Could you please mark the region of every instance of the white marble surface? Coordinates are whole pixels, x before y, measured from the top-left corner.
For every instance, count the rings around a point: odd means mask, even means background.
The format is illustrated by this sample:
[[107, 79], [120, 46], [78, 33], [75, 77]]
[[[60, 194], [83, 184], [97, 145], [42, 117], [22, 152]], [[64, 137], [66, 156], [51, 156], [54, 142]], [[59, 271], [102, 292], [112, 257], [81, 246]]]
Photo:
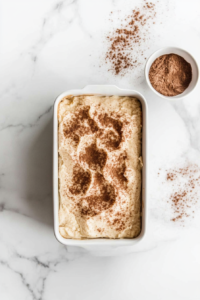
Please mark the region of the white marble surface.
[[[110, 12], [120, 10], [120, 16], [124, 16], [137, 5], [142, 5], [142, 1], [120, 0], [29, 0], [3, 0], [1, 4], [0, 61], [0, 208], [0, 299], [5, 300], [32, 299], [36, 300], [89, 299], [119, 300], [124, 299], [151, 300], [200, 300], [200, 189], [197, 184], [195, 190], [197, 202], [194, 206], [194, 218], [187, 218], [183, 226], [178, 222], [171, 222], [172, 212], [166, 201], [174, 187], [165, 180], [167, 169], [183, 166], [189, 163], [195, 163], [200, 166], [200, 85], [192, 94], [182, 101], [171, 104], [155, 96], [146, 86], [143, 75], [144, 63], [134, 72], [123, 77], [113, 75], [102, 62], [105, 49], [105, 34], [118, 23], [108, 21]], [[63, 91], [74, 88], [81, 88], [88, 84], [115, 84], [123, 88], [134, 88], [143, 93], [147, 99], [149, 107], [149, 227], [147, 238], [136, 248], [130, 250], [134, 253], [118, 256], [121, 251], [115, 251], [113, 257], [106, 257], [107, 253], [99, 251], [90, 253], [80, 248], [64, 247], [56, 241], [53, 232], [52, 209], [52, 107], [55, 97]], [[182, 47], [191, 52], [200, 64], [200, 0], [159, 0], [156, 5], [158, 21], [152, 29], [150, 38], [144, 46], [146, 57], [159, 47], [171, 45]]]

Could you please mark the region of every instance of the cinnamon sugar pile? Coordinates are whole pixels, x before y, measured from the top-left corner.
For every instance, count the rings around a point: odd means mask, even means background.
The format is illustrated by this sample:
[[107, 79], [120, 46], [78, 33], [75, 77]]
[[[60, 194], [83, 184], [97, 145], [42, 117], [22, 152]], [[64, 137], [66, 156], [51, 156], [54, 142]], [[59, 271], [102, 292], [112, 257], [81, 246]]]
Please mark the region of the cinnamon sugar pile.
[[[82, 216], [92, 217], [111, 207], [116, 200], [115, 188], [117, 192], [117, 187], [126, 189], [126, 185], [127, 179], [124, 175], [126, 169], [125, 162], [127, 158], [126, 152], [119, 156], [116, 168], [114, 163], [109, 168], [111, 178], [116, 185], [114, 190], [112, 185], [107, 182], [103, 175], [103, 169], [107, 160], [107, 152], [100, 148], [98, 148], [96, 143], [92, 143], [79, 153], [79, 162], [73, 166], [72, 184], [69, 188], [70, 193], [73, 195], [77, 195], [81, 194], [85, 195], [90, 185], [93, 184], [93, 195], [82, 197], [80, 202], [77, 206], [80, 211]], [[110, 117], [107, 113], [101, 114], [94, 113], [94, 115], [104, 129], [100, 128], [95, 121], [91, 117], [89, 113], [89, 106], [81, 106], [76, 111], [70, 121], [65, 124], [63, 133], [64, 133], [65, 138], [70, 138], [72, 142], [77, 146], [80, 141], [80, 138], [85, 135], [95, 133], [97, 138], [101, 139], [101, 144], [104, 145], [107, 151], [113, 151], [118, 149], [122, 141], [122, 129], [123, 125], [120, 120]], [[112, 224], [118, 228], [115, 230], [123, 230], [122, 221], [123, 213], [122, 215], [118, 213]], [[87, 164], [88, 170], [84, 170], [79, 163]], [[119, 222], [122, 225], [116, 223], [120, 216]], [[123, 124], [129, 124], [127, 120]], [[105, 128], [109, 128], [110, 130], [105, 131]], [[93, 172], [93, 181], [92, 179], [91, 172]], [[123, 220], [124, 227], [126, 224], [124, 220]]]
[[[110, 70], [116, 75], [124, 75], [128, 70], [136, 68], [140, 63], [138, 60], [139, 57], [143, 56], [144, 46], [145, 42], [148, 37], [150, 25], [155, 24], [154, 20], [156, 16], [155, 5], [154, 3], [144, 1], [144, 5], [140, 8], [136, 8], [132, 11], [130, 15], [126, 16], [125, 19], [121, 19], [121, 26], [118, 28], [111, 31], [107, 37], [107, 40], [109, 44], [107, 52], [105, 57], [106, 63], [110, 64]], [[135, 45], [139, 46], [139, 51], [135, 49]], [[113, 13], [110, 14], [113, 15]]]
[[173, 53], [169, 54], [166, 54], [159, 57], [154, 61], [150, 68], [149, 75], [149, 79], [154, 89], [158, 92], [166, 96], [175, 96], [180, 94], [184, 92], [188, 87], [192, 79], [192, 68], [190, 63], [186, 61], [183, 57]]
[[185, 222], [188, 217], [194, 218], [195, 208], [197, 204], [198, 200], [198, 187], [200, 187], [200, 169], [198, 165], [194, 164], [190, 164], [185, 167], [181, 168], [175, 168], [168, 171], [166, 175], [166, 180], [172, 185], [173, 191], [170, 195], [168, 201], [166, 201], [170, 204], [172, 211], [173, 215], [170, 221], [177, 222], [181, 222], [181, 223]]

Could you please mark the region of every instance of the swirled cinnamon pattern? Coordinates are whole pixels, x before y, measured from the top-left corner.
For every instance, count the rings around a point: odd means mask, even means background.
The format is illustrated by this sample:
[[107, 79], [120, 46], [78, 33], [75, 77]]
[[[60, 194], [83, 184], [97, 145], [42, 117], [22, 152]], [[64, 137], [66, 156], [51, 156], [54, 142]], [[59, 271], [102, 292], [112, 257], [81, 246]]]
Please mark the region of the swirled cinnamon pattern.
[[59, 111], [59, 153], [60, 157], [59, 161], [60, 193], [60, 233], [65, 237], [79, 238], [104, 237], [126, 237], [137, 235], [140, 229], [140, 203], [141, 169], [139, 158], [141, 154], [141, 109], [140, 102], [136, 99], [128, 97], [108, 97], [86, 96], [79, 96], [65, 98], [60, 104]]

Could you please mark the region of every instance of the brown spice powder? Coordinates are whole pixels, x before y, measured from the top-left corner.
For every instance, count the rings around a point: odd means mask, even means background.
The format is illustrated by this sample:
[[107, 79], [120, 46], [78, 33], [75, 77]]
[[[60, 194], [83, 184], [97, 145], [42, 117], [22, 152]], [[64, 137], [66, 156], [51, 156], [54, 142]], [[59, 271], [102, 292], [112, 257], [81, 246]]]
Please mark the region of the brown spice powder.
[[188, 166], [181, 168], [175, 168], [168, 171], [166, 175], [166, 180], [170, 182], [177, 189], [173, 192], [172, 192], [167, 202], [171, 205], [173, 216], [171, 219], [174, 222], [179, 222], [183, 223], [188, 217], [194, 217], [194, 212], [195, 212], [194, 208], [198, 201], [198, 189], [200, 185], [200, 169], [197, 165], [189, 164]]
[[[167, 173], [167, 180], [168, 180], [172, 181], [176, 179], [177, 175], [176, 177], [176, 174], [172, 173], [168, 172], [170, 173]], [[158, 174], [159, 174], [159, 173], [158, 172]]]
[[73, 185], [70, 187], [69, 188], [70, 193], [74, 195], [77, 195], [82, 193], [85, 194], [90, 184], [91, 180], [91, 175], [89, 171], [85, 171], [79, 164], [76, 164], [73, 169], [73, 177], [72, 179]]
[[66, 138], [70, 138], [74, 141], [76, 145], [78, 145], [80, 138], [80, 137], [85, 135], [86, 134], [90, 134], [95, 132], [99, 129], [98, 128], [94, 120], [90, 117], [89, 112], [89, 107], [87, 106], [80, 106], [80, 108], [75, 112], [73, 116], [65, 125], [64, 130], [64, 134]]
[[[155, 22], [149, 22], [156, 17], [155, 6], [152, 2], [148, 2], [144, 1], [144, 5], [140, 8], [137, 8], [132, 11], [131, 14], [125, 17], [125, 24], [122, 19], [121, 27], [116, 29], [107, 36], [107, 39], [109, 43], [108, 49], [106, 53], [105, 60], [111, 64], [110, 70], [116, 75], [119, 74], [124, 75], [127, 71], [136, 67], [140, 64], [137, 59], [138, 58], [134, 59], [132, 50], [134, 50], [134, 46], [139, 45], [139, 46], [146, 41], [149, 31], [148, 29], [150, 24], [155, 24]], [[143, 55], [143, 50], [138, 53], [139, 56]]]
[[[82, 196], [80, 197], [74, 198], [74, 202], [83, 216], [94, 216], [109, 208], [114, 204], [116, 197], [115, 188], [106, 180], [102, 174], [102, 172], [107, 160], [107, 153], [102, 149], [97, 147], [97, 143], [92, 143], [79, 153], [79, 160], [87, 165], [86, 170], [84, 170], [78, 162], [73, 166], [72, 183], [69, 187], [69, 192], [74, 196]], [[65, 121], [63, 131], [66, 138], [70, 138], [77, 146], [81, 137], [88, 134], [96, 133], [102, 144], [110, 151], [117, 149], [120, 145], [122, 141], [123, 132], [122, 131], [123, 125], [121, 121], [110, 116], [106, 113], [100, 114], [98, 116], [98, 122], [101, 124], [102, 128], [98, 127], [95, 121], [90, 116], [89, 111], [89, 107], [81, 105], [77, 111], [70, 115]], [[117, 184], [125, 189], [127, 180], [124, 175], [125, 169], [125, 163], [126, 155], [124, 154], [117, 163], [121, 164], [121, 168], [114, 165], [110, 166], [109, 170], [114, 182], [116, 177]], [[86, 197], [85, 195], [88, 189], [91, 189], [92, 195]], [[107, 129], [106, 134], [102, 127]], [[123, 124], [127, 124], [126, 120]]]
[[102, 144], [106, 146], [110, 151], [116, 150], [120, 145], [122, 140], [122, 123], [118, 120], [110, 117], [106, 114], [99, 116], [99, 121], [103, 127], [105, 127], [111, 129], [106, 132], [104, 131], [106, 130], [99, 130], [98, 137], [100, 137], [102, 141]]
[[107, 156], [106, 152], [102, 149], [98, 149], [96, 144], [92, 144], [84, 149], [84, 152], [79, 154], [80, 161], [85, 162], [87, 163], [88, 167], [92, 170], [97, 170], [101, 171], [105, 165], [107, 157]]
[[126, 153], [122, 153], [118, 158], [114, 166], [108, 166], [109, 170], [109, 173], [113, 181], [116, 185], [116, 187], [117, 189], [119, 185], [119, 189], [126, 188], [128, 179], [125, 177], [126, 165], [126, 161], [127, 157]]
[[192, 79], [192, 69], [190, 64], [182, 57], [176, 54], [167, 54], [159, 57], [154, 61], [150, 68], [149, 75], [149, 79], [152, 85], [155, 90], [163, 95], [168, 96], [175, 96], [180, 94], [184, 92], [189, 85]]
[[[96, 191], [94, 194], [87, 197], [81, 199], [82, 201], [80, 205], [82, 215], [93, 216], [94, 216], [100, 213], [100, 212], [109, 208], [114, 204], [116, 198], [115, 191], [114, 187], [105, 180], [103, 176], [100, 173], [96, 172], [94, 176], [94, 180], [93, 184]], [[101, 191], [100, 195], [95, 195], [100, 191]]]

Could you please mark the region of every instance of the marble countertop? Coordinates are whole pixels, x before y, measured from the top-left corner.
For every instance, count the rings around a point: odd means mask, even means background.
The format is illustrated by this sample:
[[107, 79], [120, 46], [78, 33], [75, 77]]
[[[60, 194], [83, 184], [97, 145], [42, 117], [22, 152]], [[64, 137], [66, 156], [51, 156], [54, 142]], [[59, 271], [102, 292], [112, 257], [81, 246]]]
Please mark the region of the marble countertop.
[[[182, 193], [189, 180], [195, 180], [200, 174], [200, 84], [194, 92], [183, 100], [172, 103], [166, 102], [153, 94], [146, 85], [143, 74], [145, 60], [133, 71], [123, 76], [115, 75], [109, 71], [104, 59], [106, 44], [106, 34], [118, 26], [117, 20], [109, 21], [110, 12], [118, 13], [122, 19], [135, 8], [143, 5], [144, 0], [73, 0], [45, 0], [25, 1], [3, 0], [1, 6], [0, 59], [0, 139], [1, 143], [0, 150], [0, 296], [2, 300], [100, 299], [119, 300], [124, 299], [151, 300], [200, 300], [200, 188], [198, 179], [185, 201], [183, 211], [185, 215], [175, 222], [171, 220], [177, 216], [173, 206], [174, 193]], [[136, 89], [146, 97], [149, 109], [149, 154], [148, 231], [146, 239], [138, 246], [128, 250], [126, 255], [122, 255], [120, 249], [113, 249], [112, 257], [100, 249], [91, 252], [81, 248], [63, 246], [56, 241], [53, 231], [52, 203], [52, 106], [57, 95], [69, 89], [82, 88], [89, 84], [114, 84], [122, 88]], [[158, 48], [171, 45], [181, 47], [192, 53], [200, 66], [200, 0], [163, 0], [153, 1], [156, 6], [156, 21], [142, 47], [146, 58]], [[169, 173], [175, 174], [175, 180], [166, 180]], [[182, 175], [180, 171], [185, 168], [187, 175]]]

